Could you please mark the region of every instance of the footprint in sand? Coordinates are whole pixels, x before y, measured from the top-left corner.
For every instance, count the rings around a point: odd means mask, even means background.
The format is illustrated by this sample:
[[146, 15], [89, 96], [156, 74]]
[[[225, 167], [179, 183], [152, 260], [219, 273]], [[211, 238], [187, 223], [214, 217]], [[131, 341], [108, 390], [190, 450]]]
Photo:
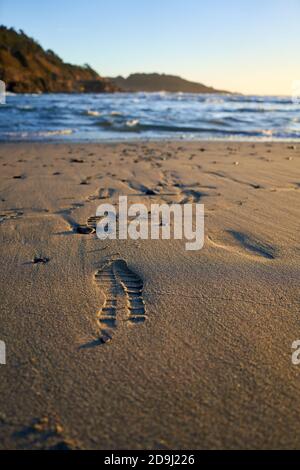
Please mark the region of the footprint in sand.
[[191, 189], [183, 189], [185, 190], [181, 190], [182, 200], [181, 198], [180, 204], [195, 203], [200, 203], [202, 197], [207, 196], [208, 196], [208, 194], [197, 190]]
[[79, 450], [80, 448], [77, 442], [66, 437], [66, 433], [60, 422], [56, 418], [44, 416], [46, 417], [33, 419], [30, 423], [19, 430], [13, 433], [13, 436], [20, 448], [27, 449], [32, 449], [33, 447], [37, 450]]
[[111, 340], [119, 322], [126, 321], [132, 323], [141, 323], [145, 321], [146, 317], [145, 310], [145, 306], [143, 298], [143, 281], [137, 274], [130, 269], [125, 260], [119, 259], [111, 261], [106, 264], [95, 273], [95, 280], [97, 284], [103, 292], [105, 299], [103, 306], [98, 313], [98, 319], [100, 326], [100, 340], [104, 343]]
[[87, 221], [87, 223], [86, 225], [91, 228], [95, 231], [96, 231], [97, 227], [97, 225], [101, 220], [104, 217], [102, 216], [98, 216], [94, 215], [96, 216], [90, 216]]
[[100, 188], [96, 193], [89, 196], [87, 200], [90, 201], [105, 199], [110, 199], [114, 196], [117, 191], [115, 189], [111, 188]]
[[84, 225], [77, 225], [76, 227], [76, 231], [77, 233], [87, 235], [96, 233], [97, 226], [98, 222], [102, 219], [102, 216], [90, 216], [87, 220], [86, 224]]
[[8, 220], [14, 220], [19, 218], [22, 217], [23, 213], [23, 211], [17, 210], [16, 211], [12, 210], [8, 210], [6, 211], [2, 211], [4, 212], [0, 213], [0, 224]]
[[240, 232], [232, 230], [227, 230], [218, 234], [208, 235], [208, 239], [211, 244], [216, 247], [220, 248], [246, 256], [269, 259], [275, 259], [276, 255], [276, 251], [274, 247], [251, 236], [247, 234]]
[[132, 181], [122, 180], [122, 182], [127, 184], [129, 188], [135, 191], [138, 191], [140, 196], [154, 196], [158, 194], [155, 190], [142, 184]]

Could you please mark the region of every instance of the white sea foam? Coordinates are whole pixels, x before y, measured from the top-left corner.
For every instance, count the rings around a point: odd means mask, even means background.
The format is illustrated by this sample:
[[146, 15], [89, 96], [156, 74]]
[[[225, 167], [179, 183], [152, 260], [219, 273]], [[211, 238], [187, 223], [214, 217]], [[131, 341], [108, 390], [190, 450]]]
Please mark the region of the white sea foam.
[[131, 120], [127, 120], [126, 122], [126, 126], [130, 127], [134, 127], [138, 125], [139, 124], [139, 120], [137, 119], [133, 119]]
[[63, 129], [59, 130], [57, 130], [41, 132], [36, 133], [40, 136], [46, 136], [63, 135], [69, 135], [73, 133], [73, 130], [71, 129]]
[[101, 113], [97, 111], [93, 110], [87, 110], [86, 113], [88, 116], [92, 116], [96, 117], [101, 115]]

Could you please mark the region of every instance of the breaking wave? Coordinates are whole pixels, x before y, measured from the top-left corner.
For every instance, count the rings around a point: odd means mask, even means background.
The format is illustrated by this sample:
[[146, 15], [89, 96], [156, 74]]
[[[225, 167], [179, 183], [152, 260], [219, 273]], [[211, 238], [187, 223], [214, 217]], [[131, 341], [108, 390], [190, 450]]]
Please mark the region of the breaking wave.
[[0, 141], [35, 140], [67, 140], [90, 141], [136, 139], [158, 139], [162, 138], [175, 139], [219, 139], [296, 140], [300, 140], [300, 104], [287, 97], [251, 96], [216, 94], [211, 95], [201, 94], [169, 93], [157, 93], [76, 94], [47, 94], [43, 95], [31, 94], [18, 95], [8, 94], [5, 105], [0, 105]]

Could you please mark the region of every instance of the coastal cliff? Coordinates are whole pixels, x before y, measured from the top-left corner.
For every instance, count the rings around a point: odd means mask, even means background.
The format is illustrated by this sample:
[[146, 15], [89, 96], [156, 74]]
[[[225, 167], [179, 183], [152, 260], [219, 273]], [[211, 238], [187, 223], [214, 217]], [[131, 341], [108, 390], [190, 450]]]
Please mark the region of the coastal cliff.
[[0, 79], [5, 82], [7, 91], [18, 93], [36, 93], [51, 92], [55, 93], [59, 92], [70, 93], [87, 92], [98, 93], [118, 91], [118, 86], [114, 84], [107, 79], [100, 76], [88, 65], [81, 66], [64, 63], [60, 57], [50, 50], [45, 50], [33, 39], [28, 36], [21, 30], [18, 32], [13, 29], [0, 26]]

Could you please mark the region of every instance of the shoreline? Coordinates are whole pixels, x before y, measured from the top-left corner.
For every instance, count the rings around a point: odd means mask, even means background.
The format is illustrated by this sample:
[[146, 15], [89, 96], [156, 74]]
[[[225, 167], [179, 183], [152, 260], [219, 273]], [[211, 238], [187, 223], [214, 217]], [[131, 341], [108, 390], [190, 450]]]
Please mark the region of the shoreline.
[[155, 139], [149, 138], [148, 139], [143, 136], [141, 139], [136, 138], [120, 139], [101, 139], [97, 141], [88, 140], [79, 140], [73, 139], [69, 141], [67, 140], [57, 140], [53, 139], [49, 140], [44, 139], [42, 140], [0, 140], [0, 145], [11, 144], [17, 145], [26, 144], [32, 145], [36, 144], [57, 145], [82, 145], [80, 144], [89, 145], [123, 144], [125, 145], [130, 143], [137, 144], [151, 144], [166, 143], [170, 144], [172, 143], [176, 144], [189, 143], [222, 143], [227, 144], [231, 143], [236, 144], [247, 144], [251, 143], [258, 144], [282, 144], [289, 143], [300, 144], [300, 138], [274, 139], [252, 138], [246, 139], [242, 136], [241, 139], [235, 138], [219, 138], [203, 139], [199, 138], [191, 139], [169, 139], [162, 136], [160, 140], [157, 136]]

